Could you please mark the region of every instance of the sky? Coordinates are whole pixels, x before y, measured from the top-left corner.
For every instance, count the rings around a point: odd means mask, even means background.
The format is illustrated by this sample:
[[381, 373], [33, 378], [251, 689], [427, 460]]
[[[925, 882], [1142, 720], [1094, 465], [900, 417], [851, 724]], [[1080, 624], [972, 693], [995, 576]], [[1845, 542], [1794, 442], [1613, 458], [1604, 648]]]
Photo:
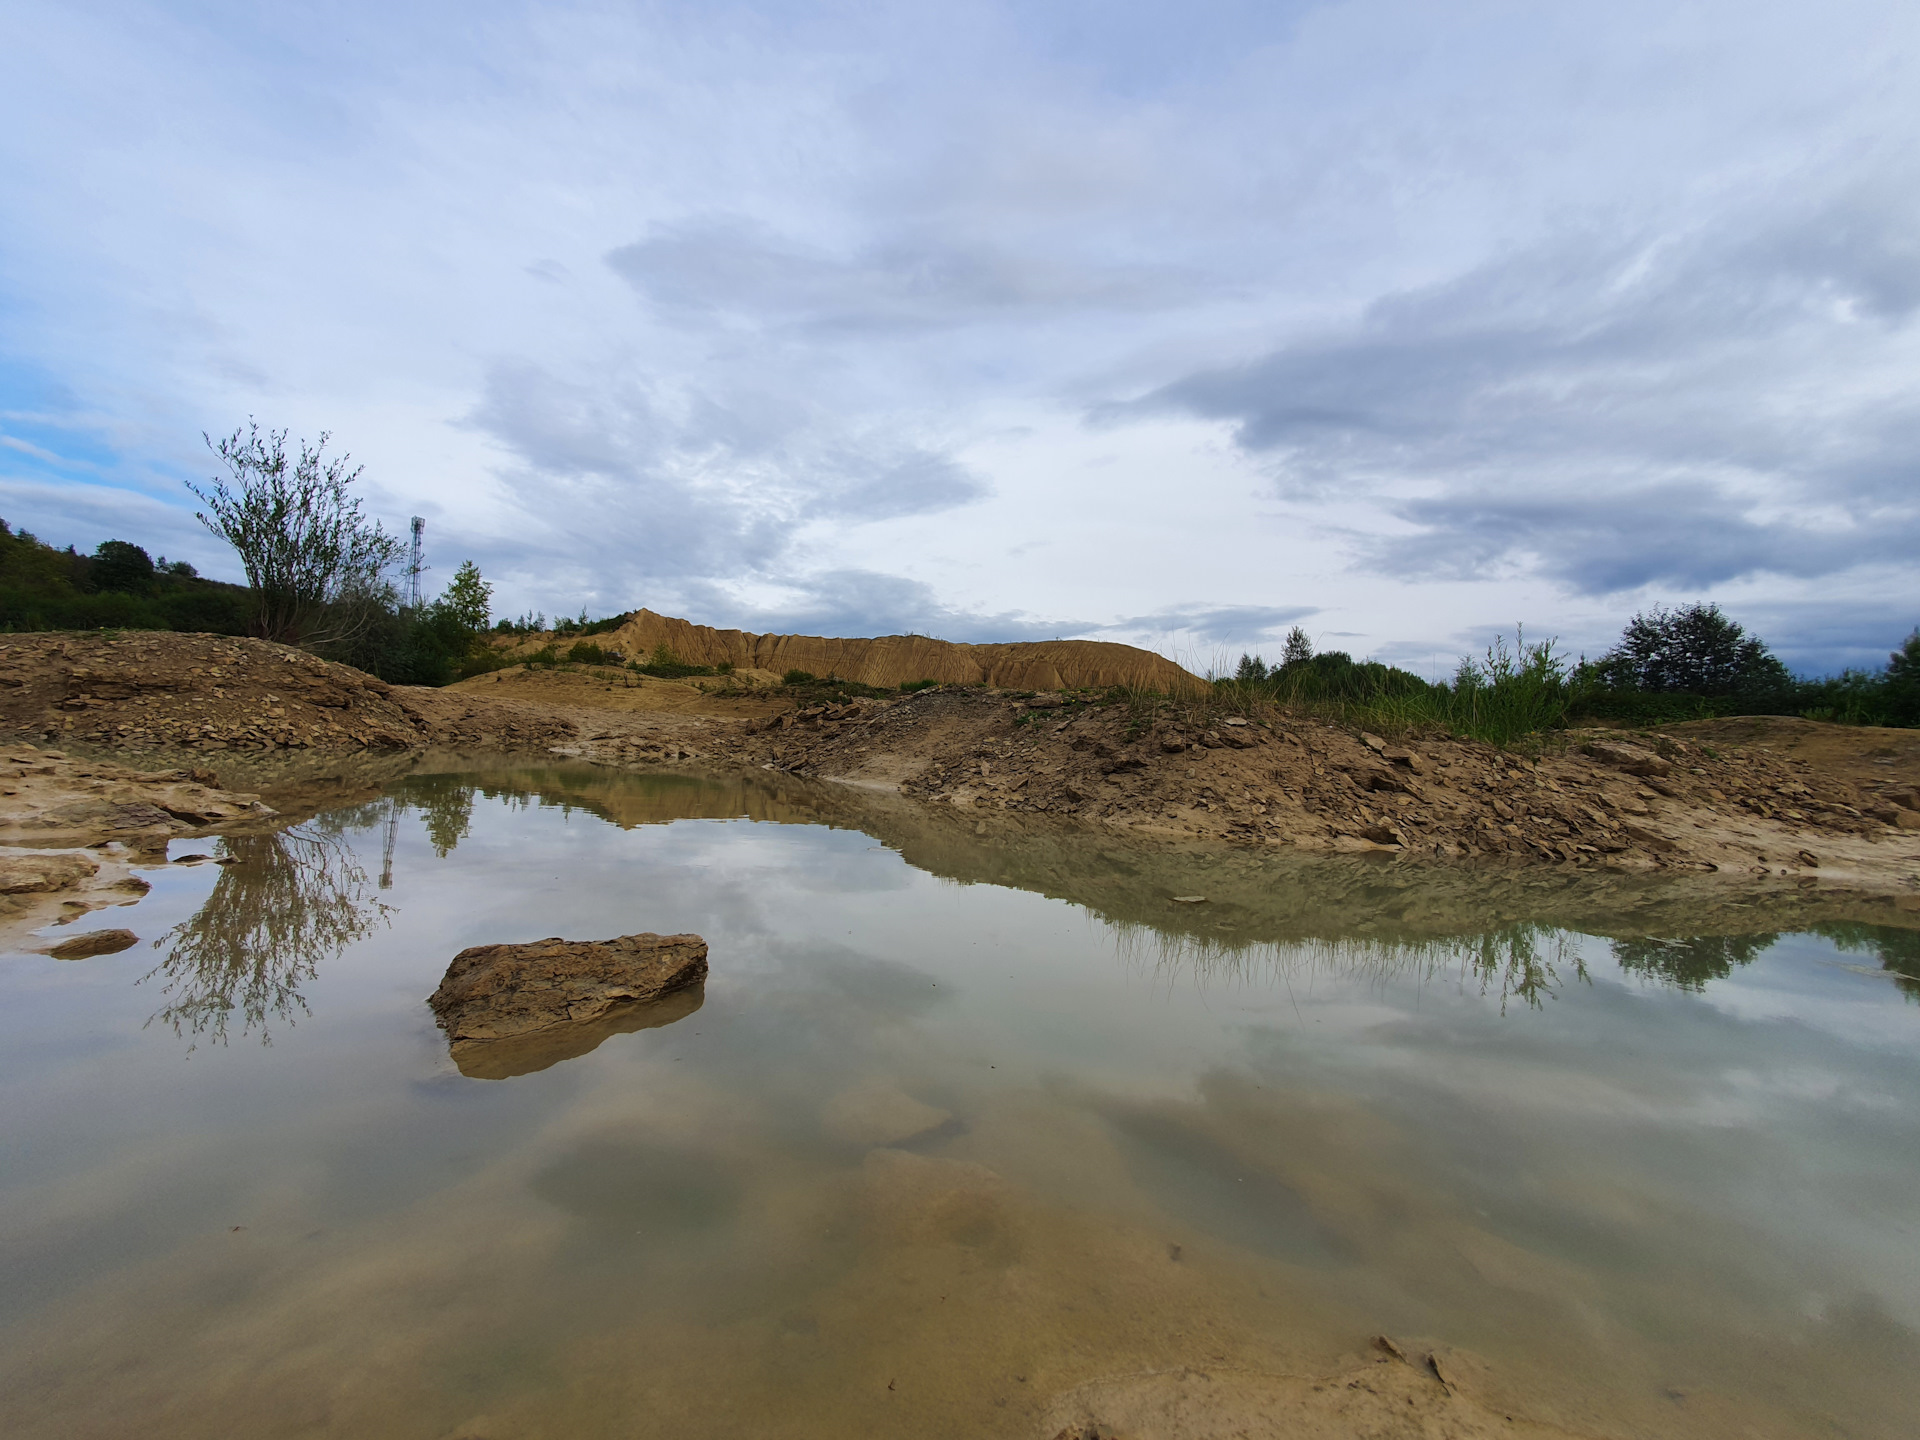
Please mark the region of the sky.
[[254, 419], [352, 454], [367, 511], [396, 531], [425, 516], [429, 592], [471, 558], [495, 585], [495, 613], [610, 614], [638, 607], [746, 629], [1003, 640], [1081, 636], [1143, 644], [1202, 671], [1265, 652], [1295, 623], [1319, 644], [1440, 676], [1505, 632], [1597, 655], [1636, 610], [1713, 600], [1805, 674], [1879, 663], [1920, 621], [1920, 8], [1907, 0], [1720, 3], [1238, 0], [759, 4], [6, 2], [0, 47], [0, 517], [64, 546], [121, 538], [235, 579], [234, 557], [196, 522], [188, 484], [218, 470], [205, 442]]

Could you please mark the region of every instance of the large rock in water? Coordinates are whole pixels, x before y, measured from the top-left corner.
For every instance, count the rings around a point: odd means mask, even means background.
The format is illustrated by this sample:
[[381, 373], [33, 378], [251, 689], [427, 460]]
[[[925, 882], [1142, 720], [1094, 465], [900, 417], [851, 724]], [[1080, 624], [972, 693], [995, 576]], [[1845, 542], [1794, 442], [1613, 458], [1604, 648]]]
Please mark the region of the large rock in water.
[[[556, 1027], [589, 1026], [600, 1039], [618, 1029], [595, 1024], [620, 1010], [701, 984], [708, 973], [707, 946], [701, 936], [642, 933], [600, 941], [570, 941], [556, 937], [524, 944], [472, 946], [455, 956], [429, 1004], [447, 1034], [457, 1061], [470, 1047], [516, 1041]], [[482, 1072], [519, 1074], [523, 1070], [483, 1066]], [[563, 1044], [568, 1054], [585, 1052]]]

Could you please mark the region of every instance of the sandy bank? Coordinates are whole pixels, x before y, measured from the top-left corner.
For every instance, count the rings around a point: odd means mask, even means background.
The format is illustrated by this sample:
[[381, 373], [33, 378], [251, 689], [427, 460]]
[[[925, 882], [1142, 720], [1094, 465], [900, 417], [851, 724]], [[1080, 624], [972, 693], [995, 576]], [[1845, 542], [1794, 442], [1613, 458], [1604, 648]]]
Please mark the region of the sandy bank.
[[299, 755], [407, 753], [435, 747], [563, 755], [615, 766], [748, 767], [868, 787], [963, 813], [1061, 817], [1143, 839], [1213, 841], [1260, 847], [1654, 872], [1697, 871], [1920, 894], [1920, 734], [1769, 719], [1716, 721], [1640, 735], [1600, 732], [1555, 736], [1533, 757], [1446, 737], [1395, 743], [1300, 717], [1266, 716], [1253, 722], [1186, 701], [1142, 708], [1080, 693], [948, 686], [907, 696], [809, 704], [806, 692], [646, 679], [615, 669], [507, 670], [442, 690], [397, 687], [284, 647], [206, 635], [48, 635], [9, 636], [0, 645], [0, 724], [21, 737], [205, 766]]

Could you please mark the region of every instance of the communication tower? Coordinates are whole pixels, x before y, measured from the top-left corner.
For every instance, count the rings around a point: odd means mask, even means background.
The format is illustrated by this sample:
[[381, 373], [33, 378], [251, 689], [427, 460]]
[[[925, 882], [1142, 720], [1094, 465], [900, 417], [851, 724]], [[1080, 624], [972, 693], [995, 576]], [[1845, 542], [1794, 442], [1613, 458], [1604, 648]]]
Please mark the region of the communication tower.
[[410, 518], [411, 540], [407, 577], [407, 604], [409, 609], [417, 611], [421, 604], [422, 543], [425, 522], [423, 517], [415, 516]]

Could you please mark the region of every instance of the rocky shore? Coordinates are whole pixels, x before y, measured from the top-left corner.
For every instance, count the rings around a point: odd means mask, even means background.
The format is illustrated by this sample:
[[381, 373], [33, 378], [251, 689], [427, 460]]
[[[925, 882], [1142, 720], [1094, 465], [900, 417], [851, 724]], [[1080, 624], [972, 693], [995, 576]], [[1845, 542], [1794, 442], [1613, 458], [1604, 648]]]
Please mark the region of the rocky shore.
[[1723, 870], [1920, 887], [1920, 797], [1899, 771], [1873, 792], [1758, 744], [1727, 746], [1665, 734], [1639, 736], [1607, 731], [1564, 734], [1532, 756], [1466, 740], [1439, 738], [1403, 743], [1300, 718], [1260, 721], [1171, 705], [1148, 713], [1056, 693], [1015, 697], [978, 690], [942, 690], [879, 706], [818, 707], [781, 716], [759, 730], [761, 763], [792, 773], [887, 787], [936, 805], [1070, 816], [1118, 831], [1316, 850], [1388, 851], [1443, 860], [1481, 857], [1582, 867]]
[[112, 806], [142, 803], [138, 785], [176, 787], [152, 802], [167, 825], [246, 823], [253, 797], [215, 801], [214, 767], [251, 774], [270, 766], [320, 775], [330, 764], [384, 770], [410, 753], [441, 747], [577, 758], [616, 768], [754, 769], [890, 792], [950, 812], [1060, 817], [1121, 835], [1297, 850], [1653, 872], [1720, 872], [1920, 894], [1920, 734], [1768, 720], [1553, 735], [1526, 753], [1448, 737], [1383, 737], [1289, 714], [1228, 714], [1203, 697], [1127, 702], [1102, 692], [945, 685], [915, 693], [814, 704], [781, 687], [709, 689], [612, 671], [502, 672], [440, 690], [398, 687], [286, 647], [208, 635], [18, 635], [0, 639], [0, 726], [30, 745], [58, 744], [131, 762], [122, 775], [55, 769], [0, 808], [0, 827], [38, 826], [58, 810], [74, 823], [33, 841], [114, 839], [133, 822]]

